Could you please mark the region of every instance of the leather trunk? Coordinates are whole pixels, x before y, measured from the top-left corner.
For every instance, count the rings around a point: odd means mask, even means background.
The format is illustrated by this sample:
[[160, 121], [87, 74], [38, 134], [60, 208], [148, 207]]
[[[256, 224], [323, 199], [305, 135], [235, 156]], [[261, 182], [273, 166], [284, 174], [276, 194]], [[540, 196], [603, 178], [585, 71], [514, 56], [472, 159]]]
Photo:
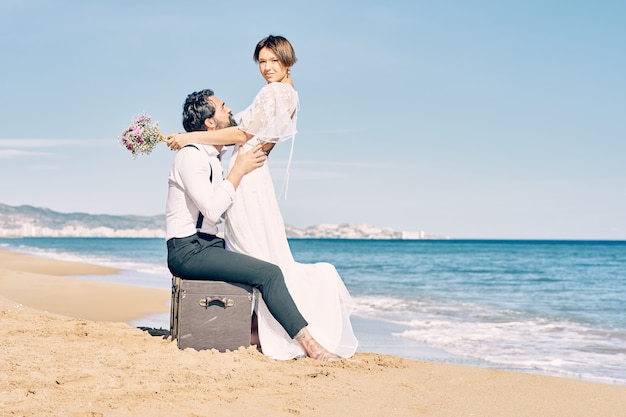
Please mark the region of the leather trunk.
[[250, 346], [251, 323], [253, 290], [250, 286], [220, 281], [182, 279], [178, 277], [172, 277], [172, 294], [170, 324], [170, 333], [180, 349], [191, 348], [196, 350], [211, 349], [216, 349], [220, 351], [235, 350], [242, 346], [246, 347]]

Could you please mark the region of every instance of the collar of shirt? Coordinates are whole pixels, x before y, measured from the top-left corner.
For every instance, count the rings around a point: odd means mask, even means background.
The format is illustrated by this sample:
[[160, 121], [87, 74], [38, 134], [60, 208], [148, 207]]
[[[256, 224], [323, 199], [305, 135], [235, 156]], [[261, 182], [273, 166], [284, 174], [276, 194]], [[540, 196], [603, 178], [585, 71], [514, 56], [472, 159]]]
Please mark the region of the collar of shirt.
[[218, 151], [214, 145], [202, 144], [197, 144], [193, 143], [195, 144], [189, 144], [194, 146], [198, 147], [197, 148], [202, 150], [207, 153], [208, 156], [217, 158], [221, 160], [222, 156], [227, 152], [227, 149], [224, 145], [220, 151]]

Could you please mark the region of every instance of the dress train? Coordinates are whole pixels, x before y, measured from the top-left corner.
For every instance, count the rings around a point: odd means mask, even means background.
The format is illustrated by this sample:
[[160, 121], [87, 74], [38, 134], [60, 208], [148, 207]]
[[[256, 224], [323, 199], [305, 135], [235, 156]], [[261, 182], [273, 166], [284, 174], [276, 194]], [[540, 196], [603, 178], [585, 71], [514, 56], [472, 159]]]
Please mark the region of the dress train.
[[[286, 235], [285, 228], [267, 163], [243, 177], [237, 190], [235, 199], [225, 216], [225, 239], [227, 249], [252, 256], [276, 264], [281, 268], [289, 291], [300, 311], [309, 324], [308, 328], [313, 337], [326, 349], [342, 357], [351, 357], [355, 352], [358, 344], [349, 318], [353, 308], [352, 299], [340, 276], [333, 265], [323, 262], [311, 264], [298, 263], [293, 258]], [[260, 344], [264, 354], [275, 359], [289, 359], [306, 355], [305, 351], [298, 342], [290, 338], [282, 327], [272, 316], [257, 290], [257, 313]], [[230, 161], [231, 168], [236, 157], [236, 151]], [[246, 152], [252, 145], [248, 144], [243, 146]]]

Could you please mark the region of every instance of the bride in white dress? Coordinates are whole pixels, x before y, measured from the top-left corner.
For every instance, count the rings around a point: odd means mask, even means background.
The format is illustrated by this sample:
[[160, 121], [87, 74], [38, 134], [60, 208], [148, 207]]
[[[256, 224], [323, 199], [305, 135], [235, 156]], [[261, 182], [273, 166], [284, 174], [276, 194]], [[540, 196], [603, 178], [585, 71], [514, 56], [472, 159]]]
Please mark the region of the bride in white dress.
[[[233, 203], [226, 213], [224, 233], [227, 249], [246, 254], [278, 265], [282, 270], [288, 289], [298, 308], [309, 324], [308, 328], [312, 336], [327, 350], [343, 358], [351, 357], [355, 353], [358, 343], [351, 326], [350, 315], [353, 307], [350, 295], [334, 266], [328, 263], [305, 264], [296, 262], [292, 254], [267, 163], [243, 177]], [[215, 134], [226, 133], [222, 139], [229, 140], [233, 129], [237, 129], [249, 138], [242, 147], [244, 152], [260, 143], [266, 143], [265, 149], [268, 153], [275, 144], [289, 139], [294, 140], [299, 102], [298, 95], [293, 86], [289, 70], [296, 60], [295, 54], [288, 40], [280, 36], [269, 36], [258, 43], [253, 57], [259, 65], [259, 69], [268, 84], [261, 89], [250, 106], [234, 117], [239, 126], [215, 131], [199, 140], [194, 136], [194, 142], [218, 144]], [[292, 340], [270, 313], [258, 292], [256, 309], [260, 346], [263, 354], [276, 359], [289, 359], [306, 355], [298, 341]], [[176, 142], [179, 147], [190, 142], [181, 136]], [[233, 165], [238, 153], [236, 148], [230, 160], [229, 170]]]

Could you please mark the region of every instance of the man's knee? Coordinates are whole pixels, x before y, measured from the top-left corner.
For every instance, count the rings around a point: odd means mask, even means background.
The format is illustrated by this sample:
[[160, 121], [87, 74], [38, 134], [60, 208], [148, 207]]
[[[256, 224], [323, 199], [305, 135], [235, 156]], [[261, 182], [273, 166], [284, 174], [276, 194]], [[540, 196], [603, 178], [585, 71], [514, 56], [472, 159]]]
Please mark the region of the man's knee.
[[277, 265], [269, 263], [264, 263], [258, 270], [259, 277], [263, 280], [265, 284], [270, 284], [270, 285], [274, 284], [278, 282], [283, 282], [284, 278], [281, 269]]
[[271, 263], [267, 265], [267, 272], [272, 278], [273, 279], [277, 279], [284, 280], [283, 276], [282, 271], [279, 266]]

